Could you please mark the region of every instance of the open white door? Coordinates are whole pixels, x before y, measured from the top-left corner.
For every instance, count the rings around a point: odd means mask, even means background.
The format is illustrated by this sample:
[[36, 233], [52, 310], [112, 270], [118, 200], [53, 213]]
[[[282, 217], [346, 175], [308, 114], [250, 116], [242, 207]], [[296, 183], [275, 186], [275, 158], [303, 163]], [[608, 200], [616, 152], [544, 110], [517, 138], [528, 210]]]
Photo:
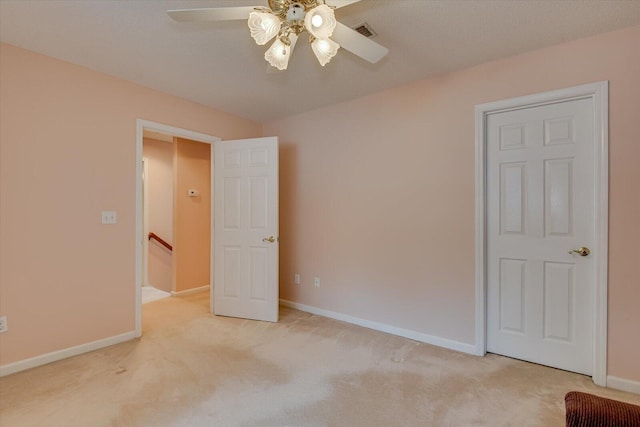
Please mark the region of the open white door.
[[214, 247], [214, 275], [213, 314], [274, 322], [278, 321], [279, 287], [278, 260], [278, 141], [276, 137], [215, 142], [215, 148], [212, 152], [214, 168]]

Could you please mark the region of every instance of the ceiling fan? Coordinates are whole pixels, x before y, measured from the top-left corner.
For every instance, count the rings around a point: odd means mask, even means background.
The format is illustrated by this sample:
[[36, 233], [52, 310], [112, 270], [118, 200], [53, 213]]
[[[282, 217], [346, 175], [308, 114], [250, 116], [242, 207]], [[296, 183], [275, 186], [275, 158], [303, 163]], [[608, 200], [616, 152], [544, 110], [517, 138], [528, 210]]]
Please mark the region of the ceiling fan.
[[336, 21], [334, 10], [361, 1], [359, 0], [268, 0], [268, 7], [257, 6], [239, 7], [223, 7], [196, 9], [170, 10], [166, 12], [173, 20], [181, 22], [191, 22], [241, 20], [247, 19], [251, 35], [258, 45], [264, 45], [275, 37], [275, 41], [265, 54], [265, 59], [272, 66], [280, 70], [286, 69], [299, 35], [305, 31], [309, 33], [311, 47], [320, 64], [324, 66], [335, 56], [340, 47], [372, 63], [376, 63], [388, 53], [388, 49], [376, 43], [354, 30]]

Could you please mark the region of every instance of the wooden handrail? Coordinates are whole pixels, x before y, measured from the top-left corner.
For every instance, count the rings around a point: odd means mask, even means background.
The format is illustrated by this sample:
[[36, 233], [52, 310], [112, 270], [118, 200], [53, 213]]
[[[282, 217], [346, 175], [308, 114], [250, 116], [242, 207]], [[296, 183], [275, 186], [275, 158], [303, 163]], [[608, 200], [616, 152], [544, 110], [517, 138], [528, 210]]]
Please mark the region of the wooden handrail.
[[148, 238], [149, 240], [154, 239], [159, 242], [159, 243], [165, 247], [170, 251], [172, 251], [172, 245], [167, 242], [154, 233], [153, 232], [149, 232], [148, 234]]

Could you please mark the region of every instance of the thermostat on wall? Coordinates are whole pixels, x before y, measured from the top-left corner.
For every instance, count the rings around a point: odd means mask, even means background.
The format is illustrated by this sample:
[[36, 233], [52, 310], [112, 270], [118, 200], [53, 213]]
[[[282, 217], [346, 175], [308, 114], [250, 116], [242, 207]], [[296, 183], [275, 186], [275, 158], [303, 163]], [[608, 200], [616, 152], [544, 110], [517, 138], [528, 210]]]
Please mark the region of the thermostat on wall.
[[188, 192], [188, 196], [191, 197], [195, 197], [199, 196], [199, 191], [194, 189], [189, 189]]

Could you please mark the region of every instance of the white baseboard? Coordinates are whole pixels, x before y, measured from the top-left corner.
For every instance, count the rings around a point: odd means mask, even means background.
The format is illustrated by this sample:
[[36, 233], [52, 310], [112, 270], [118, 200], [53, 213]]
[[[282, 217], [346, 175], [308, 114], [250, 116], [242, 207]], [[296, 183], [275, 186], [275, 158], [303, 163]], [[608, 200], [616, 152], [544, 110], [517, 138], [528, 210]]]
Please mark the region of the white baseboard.
[[476, 349], [475, 345], [469, 344], [434, 336], [429, 335], [414, 331], [396, 327], [381, 323], [367, 320], [302, 304], [286, 300], [281, 299], [280, 304], [286, 307], [293, 308], [302, 311], [330, 318], [352, 324], [379, 331], [399, 336], [421, 342], [465, 353], [476, 355]]
[[135, 338], [135, 331], [131, 331], [126, 333], [99, 340], [76, 346], [45, 354], [16, 362], [0, 366], [0, 377], [8, 375], [53, 362], [63, 359], [92, 351], [123, 342], [131, 340]]
[[610, 388], [629, 392], [633, 393], [640, 394], [640, 381], [629, 380], [612, 376], [607, 376], [607, 387]]
[[183, 296], [197, 293], [209, 290], [210, 289], [210, 285], [207, 285], [200, 287], [186, 290], [177, 292], [175, 291], [171, 291], [171, 296]]

